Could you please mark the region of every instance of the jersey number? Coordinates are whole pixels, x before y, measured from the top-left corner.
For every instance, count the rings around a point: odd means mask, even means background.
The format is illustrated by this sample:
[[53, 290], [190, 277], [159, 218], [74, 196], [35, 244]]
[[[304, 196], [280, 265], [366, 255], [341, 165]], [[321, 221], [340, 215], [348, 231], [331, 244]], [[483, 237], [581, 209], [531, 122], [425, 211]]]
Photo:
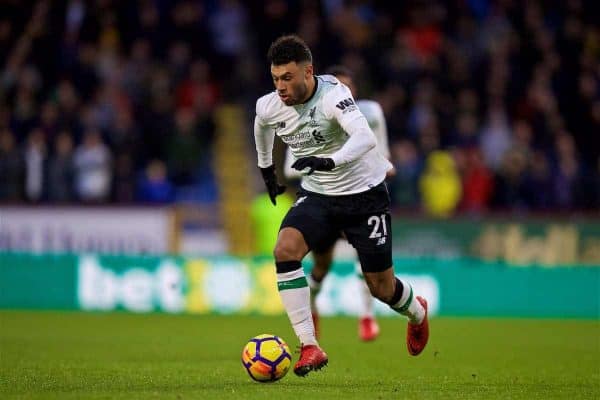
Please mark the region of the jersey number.
[[369, 226], [374, 225], [371, 233], [369, 237], [370, 239], [379, 238], [382, 236], [382, 232], [379, 231], [380, 225], [381, 225], [383, 232], [383, 236], [387, 236], [387, 229], [386, 224], [385, 213], [380, 216], [370, 216], [367, 222]]

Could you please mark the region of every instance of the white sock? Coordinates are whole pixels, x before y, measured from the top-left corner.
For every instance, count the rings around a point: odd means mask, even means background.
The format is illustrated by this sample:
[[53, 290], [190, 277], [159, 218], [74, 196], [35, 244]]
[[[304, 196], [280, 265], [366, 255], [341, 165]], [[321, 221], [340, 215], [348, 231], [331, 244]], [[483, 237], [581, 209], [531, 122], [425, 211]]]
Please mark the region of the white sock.
[[400, 280], [403, 286], [402, 294], [400, 300], [395, 304], [390, 307], [399, 313], [408, 317], [410, 323], [416, 324], [420, 324], [425, 317], [425, 309], [415, 297], [413, 294], [413, 291], [411, 285], [404, 281]]
[[301, 268], [294, 271], [283, 273], [278, 273], [277, 278], [279, 293], [283, 304], [293, 328], [300, 341], [303, 345], [312, 344], [317, 345], [312, 318], [310, 303], [310, 290], [303, 270]]

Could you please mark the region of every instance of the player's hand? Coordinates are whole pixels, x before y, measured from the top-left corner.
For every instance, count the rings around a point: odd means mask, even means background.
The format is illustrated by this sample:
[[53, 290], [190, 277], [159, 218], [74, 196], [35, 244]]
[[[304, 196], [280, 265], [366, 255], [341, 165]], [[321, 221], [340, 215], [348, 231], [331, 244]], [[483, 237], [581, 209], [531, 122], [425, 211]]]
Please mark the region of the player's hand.
[[286, 186], [278, 184], [276, 175], [274, 165], [264, 168], [260, 168], [262, 176], [266, 186], [271, 202], [276, 206], [276, 196], [277, 196], [285, 192]]
[[329, 171], [336, 167], [333, 159], [329, 158], [324, 158], [312, 156], [306, 157], [300, 158], [293, 163], [291, 167], [299, 171], [309, 168], [307, 175], [312, 174], [315, 170], [322, 171]]

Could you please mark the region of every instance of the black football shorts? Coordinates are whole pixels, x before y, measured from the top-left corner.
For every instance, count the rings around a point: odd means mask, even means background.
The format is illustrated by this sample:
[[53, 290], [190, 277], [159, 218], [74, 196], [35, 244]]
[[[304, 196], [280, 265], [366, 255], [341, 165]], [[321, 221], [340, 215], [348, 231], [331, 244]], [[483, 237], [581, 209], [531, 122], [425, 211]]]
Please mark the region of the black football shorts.
[[390, 199], [386, 184], [382, 183], [365, 192], [350, 195], [332, 196], [319, 194], [301, 189], [297, 194], [296, 201], [283, 220], [280, 228], [291, 227], [298, 229], [303, 235], [309, 249], [317, 253], [326, 251], [340, 238], [340, 232], [344, 233], [349, 243], [356, 249], [362, 268], [364, 272], [380, 272], [392, 267]]

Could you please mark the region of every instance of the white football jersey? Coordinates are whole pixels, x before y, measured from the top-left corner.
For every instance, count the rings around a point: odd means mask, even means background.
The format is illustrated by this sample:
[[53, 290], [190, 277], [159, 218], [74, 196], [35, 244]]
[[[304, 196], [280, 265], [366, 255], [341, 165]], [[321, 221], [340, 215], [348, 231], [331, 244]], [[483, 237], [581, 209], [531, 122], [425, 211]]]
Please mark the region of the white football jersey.
[[[342, 128], [341, 124], [347, 125], [359, 120], [365, 118], [355, 103], [350, 90], [331, 75], [316, 76], [317, 87], [313, 96], [305, 103], [293, 106], [286, 106], [281, 100], [276, 91], [270, 93], [258, 99], [256, 104], [255, 137], [266, 137], [268, 143], [269, 135], [277, 134], [289, 148], [294, 159], [308, 156], [329, 157], [343, 147], [350, 135]], [[376, 148], [372, 148], [360, 157], [350, 162], [338, 165], [331, 171], [315, 171], [310, 175], [304, 175], [301, 185], [305, 190], [327, 195], [343, 195], [364, 192], [383, 181], [390, 164]], [[271, 158], [263, 159], [257, 142], [259, 153], [259, 166], [267, 167]]]

